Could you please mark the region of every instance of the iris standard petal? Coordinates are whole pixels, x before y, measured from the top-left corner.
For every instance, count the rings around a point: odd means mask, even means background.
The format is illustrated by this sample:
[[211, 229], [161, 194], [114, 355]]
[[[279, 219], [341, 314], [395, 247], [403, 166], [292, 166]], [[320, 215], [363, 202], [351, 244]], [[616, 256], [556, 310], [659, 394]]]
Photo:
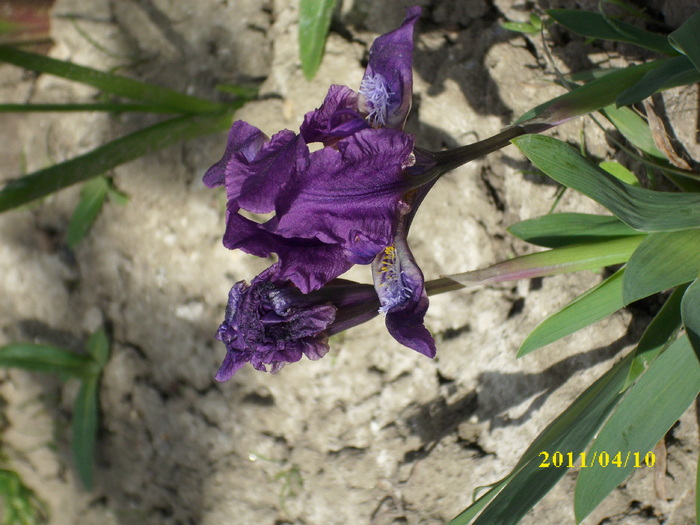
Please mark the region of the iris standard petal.
[[413, 29], [422, 12], [420, 6], [414, 6], [407, 9], [406, 17], [399, 28], [377, 38], [370, 49], [369, 60], [359, 91], [360, 95], [359, 104], [360, 110], [368, 114], [369, 121], [375, 126], [402, 129], [412, 105], [412, 70], [413, 48]]

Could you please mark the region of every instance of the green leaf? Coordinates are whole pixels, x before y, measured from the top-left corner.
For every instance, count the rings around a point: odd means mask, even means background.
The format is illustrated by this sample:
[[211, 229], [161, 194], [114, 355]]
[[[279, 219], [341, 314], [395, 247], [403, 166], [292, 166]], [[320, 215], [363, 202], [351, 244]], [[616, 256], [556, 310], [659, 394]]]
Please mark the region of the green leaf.
[[669, 43], [666, 36], [650, 32], [627, 23], [594, 13], [580, 10], [554, 9], [546, 11], [550, 16], [569, 30], [589, 38], [626, 42], [667, 55], [675, 55], [676, 51]]
[[539, 33], [541, 29], [541, 26], [536, 26], [529, 22], [519, 22], [507, 21], [500, 23], [501, 27], [507, 30], [519, 33], [532, 34]]
[[109, 357], [109, 340], [104, 329], [99, 329], [89, 337], [86, 347], [87, 351], [99, 366], [100, 370], [102, 369], [107, 362]]
[[641, 234], [613, 216], [594, 215], [578, 213], [556, 213], [522, 221], [508, 228], [511, 234], [529, 243], [552, 248], [599, 241], [608, 238], [620, 237]]
[[644, 237], [639, 235], [616, 238], [604, 239], [595, 242], [562, 247], [517, 257], [498, 263], [486, 268], [448, 276], [448, 278], [467, 286], [474, 286], [514, 280], [525, 279], [600, 268], [626, 262]]
[[619, 180], [633, 186], [640, 186], [638, 180], [634, 174], [618, 162], [614, 161], [604, 161], [599, 164], [599, 167], [612, 175]]
[[[638, 381], [627, 390], [625, 396], [598, 434], [587, 455], [589, 467], [581, 468], [576, 486], [574, 507], [577, 522], [582, 521], [634, 468], [635, 460], [634, 453], [640, 453], [640, 464], [646, 453], [653, 450], [654, 446], [665, 434], [695, 399], [700, 391], [700, 364], [686, 336], [681, 337], [654, 361], [647, 372], [640, 377]], [[622, 466], [608, 464], [604, 466], [597, 462], [607, 454], [612, 459], [617, 452], [621, 452]]]
[[333, 11], [335, 6], [336, 0], [301, 0], [299, 15], [299, 50], [302, 67], [305, 76], [309, 81], [314, 77], [320, 65]]
[[86, 111], [102, 111], [115, 113], [132, 112], [167, 113], [176, 113], [177, 111], [173, 109], [164, 107], [157, 107], [152, 105], [142, 104], [104, 103], [87, 103], [83, 104], [77, 103], [75, 104], [0, 104], [0, 112], [63, 112]]
[[148, 103], [156, 111], [160, 108], [167, 108], [177, 112], [196, 113], [220, 112], [226, 109], [222, 104], [183, 94], [173, 90], [145, 83], [135, 80], [71, 63], [24, 51], [8, 46], [0, 46], [0, 60], [27, 69], [57, 76], [84, 84], [92, 86], [104, 92]]
[[603, 108], [602, 112], [629, 142], [643, 152], [656, 158], [665, 160], [666, 156], [656, 147], [648, 123], [638, 114], [629, 108], [625, 107], [617, 108], [613, 105]]
[[627, 265], [623, 287], [623, 300], [625, 305], [658, 292], [692, 281], [697, 276], [700, 269], [700, 229], [650, 234], [640, 245], [631, 257]]
[[621, 398], [620, 387], [626, 376], [629, 359], [625, 358], [614, 366], [582, 394], [554, 421], [547, 427], [529, 447], [509, 476], [508, 483], [474, 522], [475, 525], [507, 524], [516, 523], [557, 483], [566, 472], [566, 465], [558, 468], [553, 466], [541, 467], [547, 453], [550, 459], [555, 452], [570, 452], [574, 463]]
[[626, 89], [616, 91], [620, 94], [615, 100], [616, 106], [625, 106], [639, 102], [659, 91], [683, 85], [689, 85], [700, 81], [700, 73], [686, 56], [677, 56], [665, 60], [655, 68], [645, 73], [640, 80]]
[[698, 34], [700, 34], [700, 11], [698, 11], [685, 22], [676, 30], [668, 36], [669, 43], [677, 50], [690, 58], [694, 65], [700, 72], [700, 44], [698, 41]]
[[546, 102], [528, 111], [519, 118], [515, 124], [522, 124], [531, 121], [551, 127], [577, 116], [599, 110], [615, 103], [618, 95], [641, 80], [645, 74], [665, 64], [669, 59], [663, 59], [643, 64], [630, 66], [622, 69], [607, 71], [597, 78], [580, 87], [576, 88], [569, 92]]
[[14, 343], [0, 347], [0, 367], [14, 367], [27, 370], [60, 374], [76, 377], [85, 377], [94, 371], [94, 363], [88, 356], [80, 355], [74, 352], [48, 345], [29, 343]]
[[521, 357], [535, 350], [560, 339], [610, 315], [623, 307], [622, 296], [622, 283], [625, 269], [621, 269], [617, 272], [593, 288], [578, 297], [566, 306], [546, 319], [531, 332], [522, 344], [516, 357]]
[[96, 219], [101, 209], [109, 190], [109, 183], [105, 176], [99, 176], [85, 183], [81, 191], [80, 200], [72, 215], [67, 229], [66, 244], [73, 251], [78, 244], [86, 235]]
[[89, 179], [105, 172], [119, 165], [179, 142], [226, 129], [230, 126], [231, 113], [221, 115], [201, 116], [180, 116], [135, 132], [99, 147], [85, 154], [56, 165], [40, 170], [8, 183], [0, 192], [0, 212], [17, 207], [69, 186]]
[[688, 288], [683, 296], [681, 307], [681, 312], [683, 321], [689, 340], [695, 351], [696, 355], [700, 356], [700, 278], [696, 278]]
[[512, 140], [538, 168], [558, 182], [584, 194], [604, 206], [628, 225], [637, 230], [649, 232], [672, 231], [700, 227], [700, 194], [681, 194], [654, 191], [631, 186], [620, 181], [581, 156], [575, 149], [554, 138], [540, 135], [525, 135]]
[[647, 327], [643, 335], [633, 353], [633, 357], [628, 376], [623, 389], [627, 388], [636, 381], [639, 376], [647, 370], [658, 355], [674, 342], [678, 331], [681, 325], [681, 300], [686, 287], [682, 286], [675, 289], [651, 322]]
[[72, 449], [77, 471], [83, 485], [86, 489], [91, 490], [93, 485], [93, 460], [98, 424], [98, 396], [99, 376], [95, 375], [82, 383], [75, 402], [74, 407], [72, 426]]

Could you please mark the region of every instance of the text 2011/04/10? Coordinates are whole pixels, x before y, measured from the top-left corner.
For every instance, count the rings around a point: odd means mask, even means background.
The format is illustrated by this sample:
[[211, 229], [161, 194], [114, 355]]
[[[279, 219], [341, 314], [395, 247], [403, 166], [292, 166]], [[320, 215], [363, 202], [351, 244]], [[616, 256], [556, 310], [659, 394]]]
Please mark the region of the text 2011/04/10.
[[654, 466], [656, 461], [655, 454], [651, 451], [644, 454], [640, 452], [633, 452], [629, 451], [624, 454], [621, 451], [611, 454], [605, 451], [595, 451], [591, 453], [583, 452], [576, 453], [572, 452], [564, 452], [556, 451], [552, 453], [546, 451], [542, 451], [537, 455], [542, 459], [539, 468], [559, 467], [572, 468], [576, 466], [580, 457], [580, 468], [584, 468], [597, 466], [604, 468], [611, 466], [621, 468], [627, 467], [630, 463], [633, 468], [638, 468], [645, 467], [650, 468]]

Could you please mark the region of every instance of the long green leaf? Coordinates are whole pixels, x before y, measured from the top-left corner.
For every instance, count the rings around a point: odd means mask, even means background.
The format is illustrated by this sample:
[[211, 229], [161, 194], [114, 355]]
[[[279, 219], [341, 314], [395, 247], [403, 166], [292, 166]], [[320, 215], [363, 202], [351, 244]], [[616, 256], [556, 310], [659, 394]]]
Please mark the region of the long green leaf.
[[[587, 455], [588, 468], [581, 468], [576, 486], [574, 507], [577, 521], [582, 521], [632, 470], [636, 463], [643, 465], [644, 457], [664, 435], [694, 400], [700, 391], [700, 364], [687, 338], [681, 337], [654, 361], [647, 372], [640, 377], [638, 381], [627, 390], [625, 396], [598, 434]], [[607, 464], [604, 458], [615, 459], [616, 452], [620, 452], [620, 465]], [[638, 461], [634, 453], [639, 453]]]
[[87, 67], [6, 46], [0, 46], [0, 60], [27, 69], [57, 76], [84, 84], [92, 86], [104, 92], [149, 103], [156, 107], [169, 108], [178, 112], [192, 113], [222, 112], [226, 107], [218, 103], [183, 94], [179, 92], [117, 75], [100, 71]]
[[[580, 396], [553, 422], [542, 432], [526, 451], [510, 475], [511, 479], [477, 519], [473, 525], [515, 524], [556, 484], [567, 471], [568, 457], [560, 468], [550, 464], [553, 453], [571, 453], [571, 459], [575, 462], [621, 398], [619, 391], [626, 376], [629, 357], [616, 364], [602, 377], [592, 385]], [[549, 468], [542, 466], [547, 453], [550, 460]]]
[[87, 180], [124, 163], [181, 141], [226, 129], [230, 126], [231, 113], [221, 115], [201, 116], [183, 116], [174, 118], [135, 132], [99, 147], [83, 155], [33, 173], [8, 183], [0, 192], [0, 212], [22, 205], [74, 184]]
[[101, 111], [114, 113], [133, 112], [164, 113], [177, 113], [174, 109], [144, 104], [103, 103], [89, 103], [81, 104], [0, 104], [0, 113], [5, 112], [18, 112], [22, 113], [31, 112], [64, 112], [87, 111]]
[[483, 269], [448, 276], [449, 278], [466, 286], [471, 286], [560, 274], [600, 268], [626, 262], [645, 237], [638, 235], [606, 239], [595, 242], [562, 247], [517, 257], [509, 260], [498, 263]]
[[695, 351], [696, 355], [700, 357], [700, 278], [696, 278], [684, 293], [681, 306], [681, 312], [684, 325], [689, 339]]
[[80, 200], [71, 217], [68, 227], [66, 237], [66, 244], [72, 251], [85, 236], [98, 216], [109, 190], [109, 183], [105, 176], [99, 176], [86, 182], [81, 190]]
[[692, 281], [698, 274], [700, 267], [700, 229], [673, 232], [667, 232], [651, 234], [645, 238], [628, 262], [623, 285], [623, 300], [625, 305], [658, 292]]
[[299, 12], [299, 50], [303, 73], [309, 81], [314, 77], [320, 65], [333, 11], [337, 0], [301, 0]]
[[622, 288], [624, 268], [617, 272], [593, 288], [578, 297], [566, 306], [546, 319], [531, 332], [522, 344], [516, 356], [521, 357], [537, 349], [547, 345], [579, 330], [610, 315], [623, 307], [622, 296]]
[[700, 80], [700, 73], [686, 56], [678, 56], [667, 59], [657, 67], [649, 71], [637, 82], [626, 89], [618, 91], [619, 95], [614, 101], [617, 106], [630, 105], [641, 101], [659, 91], [683, 85], [693, 84]]
[[74, 407], [72, 426], [72, 449], [77, 471], [83, 485], [86, 489], [91, 490], [93, 483], [93, 462], [95, 445], [98, 426], [98, 396], [99, 376], [95, 375], [82, 382]]
[[676, 51], [669, 43], [666, 36], [650, 32], [624, 22], [603, 16], [599, 14], [580, 10], [553, 9], [546, 12], [558, 22], [571, 31], [590, 38], [626, 42], [667, 55], [675, 55]]
[[686, 287], [682, 286], [675, 289], [651, 322], [647, 327], [643, 335], [633, 353], [633, 358], [630, 368], [628, 377], [623, 388], [625, 389], [636, 381], [638, 377], [647, 370], [660, 353], [674, 342], [678, 331], [681, 325], [681, 301]]
[[670, 43], [675, 49], [689, 57], [697, 69], [700, 71], [700, 44], [698, 41], [698, 34], [700, 34], [700, 11], [698, 11], [685, 22], [676, 30], [669, 35], [668, 39]]
[[532, 244], [553, 248], [598, 241], [608, 238], [620, 237], [641, 234], [613, 216], [596, 215], [577, 213], [556, 213], [522, 221], [508, 228], [509, 232], [520, 239]]
[[625, 138], [633, 145], [643, 152], [654, 157], [665, 160], [666, 156], [657, 148], [654, 142], [652, 134], [648, 124], [643, 118], [629, 108], [625, 107], [618, 108], [613, 105], [603, 108], [602, 112]]
[[665, 64], [670, 59], [663, 59], [643, 64], [630, 66], [623, 69], [611, 70], [582, 86], [574, 89], [570, 92], [550, 100], [528, 111], [517, 120], [514, 124], [523, 124], [529, 121], [540, 122], [548, 128], [572, 118], [604, 108], [614, 103], [620, 93], [633, 86], [643, 78], [645, 74]]
[[653, 191], [628, 185], [620, 181], [578, 154], [576, 150], [555, 138], [539, 135], [525, 135], [512, 140], [536, 166], [553, 179], [564, 185], [582, 193], [604, 206], [628, 225], [637, 230], [649, 232], [672, 231], [690, 228], [700, 228], [700, 194], [682, 194]]
[[77, 354], [71, 351], [48, 345], [29, 343], [14, 343], [0, 347], [0, 367], [15, 367], [27, 370], [60, 374], [76, 377], [84, 377], [92, 373], [94, 369], [94, 363], [90, 357]]

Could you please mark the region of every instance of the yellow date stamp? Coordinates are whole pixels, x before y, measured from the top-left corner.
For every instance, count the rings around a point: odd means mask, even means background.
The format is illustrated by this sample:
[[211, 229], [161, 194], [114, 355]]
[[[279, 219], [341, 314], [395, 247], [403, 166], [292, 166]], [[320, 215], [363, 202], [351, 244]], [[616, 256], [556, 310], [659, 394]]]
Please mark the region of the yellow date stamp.
[[560, 467], [571, 468], [578, 466], [581, 468], [585, 468], [597, 466], [603, 468], [611, 467], [624, 468], [630, 466], [633, 468], [650, 468], [654, 466], [656, 462], [655, 452], [650, 451], [645, 453], [628, 451], [626, 452], [619, 451], [612, 453], [604, 451], [582, 452], [577, 453], [556, 451], [554, 452], [542, 451], [538, 455], [541, 459], [539, 466], [541, 468]]

